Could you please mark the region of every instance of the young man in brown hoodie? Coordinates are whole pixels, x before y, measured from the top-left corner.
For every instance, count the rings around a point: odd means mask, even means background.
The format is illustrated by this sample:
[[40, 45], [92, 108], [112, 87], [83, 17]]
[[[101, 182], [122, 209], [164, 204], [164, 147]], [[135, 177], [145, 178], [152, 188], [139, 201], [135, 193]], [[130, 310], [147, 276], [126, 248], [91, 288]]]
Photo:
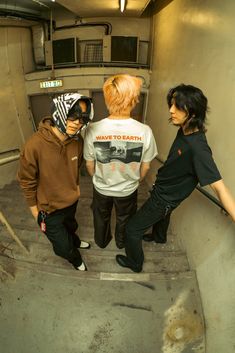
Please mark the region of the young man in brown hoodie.
[[79, 248], [88, 249], [91, 244], [80, 240], [76, 232], [78, 226], [75, 215], [78, 200], [80, 196], [79, 179], [79, 171], [83, 158], [83, 139], [80, 132], [93, 118], [93, 106], [90, 99], [77, 93], [68, 93], [53, 99], [52, 116], [44, 118], [39, 125], [38, 131], [32, 135], [25, 145], [21, 154], [18, 175], [18, 179], [21, 187], [32, 214], [37, 221], [41, 229], [46, 235], [53, 246], [55, 254], [66, 259], [73, 265], [75, 269], [83, 271], [87, 269], [78, 250]]

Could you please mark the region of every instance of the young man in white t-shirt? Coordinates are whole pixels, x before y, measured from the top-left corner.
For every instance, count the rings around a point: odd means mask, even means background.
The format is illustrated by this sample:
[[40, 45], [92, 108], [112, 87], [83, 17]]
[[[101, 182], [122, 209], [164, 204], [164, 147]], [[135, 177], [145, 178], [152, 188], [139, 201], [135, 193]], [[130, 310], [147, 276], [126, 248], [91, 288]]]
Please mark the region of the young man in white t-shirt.
[[141, 80], [133, 76], [124, 74], [111, 77], [107, 79], [103, 87], [105, 102], [110, 114], [108, 117], [90, 125], [86, 132], [84, 151], [84, 155], [88, 172], [93, 178], [93, 201], [92, 205], [94, 222], [95, 243], [100, 247], [105, 248], [112, 238], [111, 229], [111, 216], [113, 204], [116, 212], [116, 219], [115, 240], [117, 247], [121, 249], [125, 246], [125, 226], [130, 217], [137, 211], [137, 190], [139, 183], [145, 176], [150, 167], [150, 163], [157, 153], [157, 147], [150, 127], [135, 120], [130, 117], [132, 109], [136, 106], [140, 92], [141, 86]]

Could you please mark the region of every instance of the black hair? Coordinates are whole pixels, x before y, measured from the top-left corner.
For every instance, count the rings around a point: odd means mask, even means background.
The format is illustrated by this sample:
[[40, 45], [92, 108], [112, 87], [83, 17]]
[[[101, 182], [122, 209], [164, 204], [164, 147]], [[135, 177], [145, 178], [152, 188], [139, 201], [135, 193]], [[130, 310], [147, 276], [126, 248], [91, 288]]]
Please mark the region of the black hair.
[[186, 130], [193, 130], [197, 128], [201, 131], [206, 131], [205, 125], [206, 123], [206, 114], [209, 110], [208, 105], [208, 100], [200, 89], [191, 85], [180, 84], [180, 85], [170, 89], [167, 95], [167, 99], [168, 107], [170, 108], [174, 102], [176, 107], [180, 110], [185, 112], [188, 116], [186, 122], [187, 125]]

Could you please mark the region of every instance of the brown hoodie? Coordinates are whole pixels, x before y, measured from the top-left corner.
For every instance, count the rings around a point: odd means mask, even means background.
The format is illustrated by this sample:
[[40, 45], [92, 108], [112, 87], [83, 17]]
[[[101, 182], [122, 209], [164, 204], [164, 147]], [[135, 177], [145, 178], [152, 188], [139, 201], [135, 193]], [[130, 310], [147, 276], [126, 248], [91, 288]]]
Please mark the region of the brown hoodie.
[[82, 155], [83, 147], [83, 138], [79, 135], [77, 140], [69, 138], [62, 142], [58, 138], [53, 132], [51, 128], [52, 122], [50, 118], [44, 118], [39, 125], [39, 129], [26, 143], [20, 157], [20, 165], [18, 173], [18, 179], [29, 207], [37, 205], [38, 209], [50, 213], [58, 209], [62, 209], [71, 205], [78, 200], [78, 196], [77, 185], [79, 185], [79, 169], [83, 159]]

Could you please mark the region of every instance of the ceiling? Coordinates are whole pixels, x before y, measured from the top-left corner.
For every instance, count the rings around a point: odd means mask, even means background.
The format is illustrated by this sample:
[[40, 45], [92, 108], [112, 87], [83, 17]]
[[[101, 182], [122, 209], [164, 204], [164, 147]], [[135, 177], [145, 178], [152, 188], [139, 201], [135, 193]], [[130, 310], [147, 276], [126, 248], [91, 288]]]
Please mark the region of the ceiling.
[[61, 11], [72, 12], [75, 16], [80, 18], [103, 17], [140, 17], [151, 2], [155, 2], [155, 0], [126, 0], [126, 6], [125, 10], [122, 14], [119, 9], [119, 0], [54, 0], [56, 1], [48, 0], [0, 0], [0, 14], [4, 13], [11, 14], [16, 14], [20, 12], [26, 15], [31, 16], [41, 16], [51, 10], [56, 11]]

